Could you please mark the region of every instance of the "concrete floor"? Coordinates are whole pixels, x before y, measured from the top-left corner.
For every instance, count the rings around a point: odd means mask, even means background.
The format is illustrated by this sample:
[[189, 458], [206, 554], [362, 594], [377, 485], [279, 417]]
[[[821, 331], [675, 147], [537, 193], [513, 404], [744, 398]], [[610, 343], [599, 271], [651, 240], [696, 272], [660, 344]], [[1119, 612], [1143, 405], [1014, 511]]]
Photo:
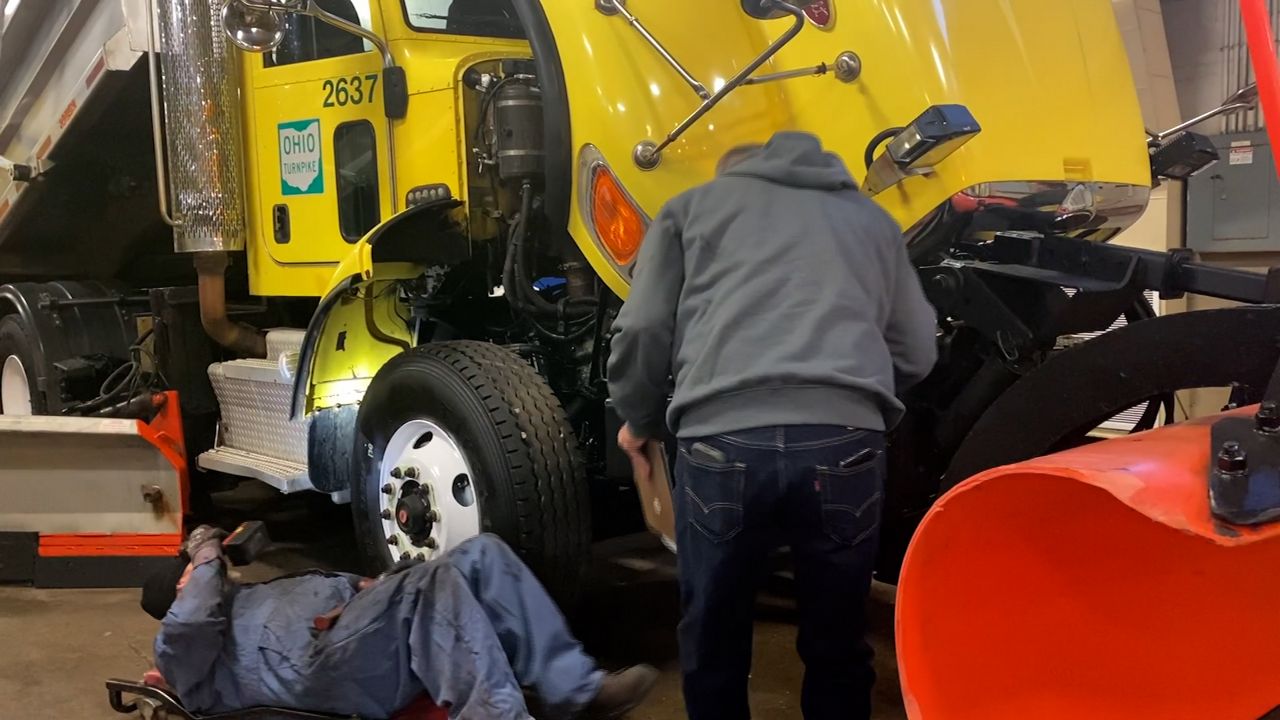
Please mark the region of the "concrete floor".
[[[0, 716], [7, 720], [46, 719], [104, 720], [121, 717], [107, 706], [102, 681], [109, 677], [136, 678], [151, 666], [151, 645], [157, 623], [139, 610], [137, 590], [41, 590], [19, 587], [0, 587]], [[630, 716], [634, 720], [669, 720], [683, 717], [675, 637], [678, 603], [673, 557], [648, 537], [640, 534], [603, 543], [595, 548], [597, 567], [584, 605], [571, 618], [582, 641], [609, 668], [642, 661], [657, 665], [663, 672], [660, 683], [646, 704]], [[246, 579], [260, 580], [305, 567], [350, 568], [350, 526], [345, 510], [298, 499], [279, 499], [265, 511], [275, 545], [258, 564], [245, 570]], [[795, 611], [782, 583], [760, 596], [751, 695], [754, 714], [761, 718], [799, 718], [799, 691], [803, 670], [794, 653]], [[892, 646], [893, 588], [877, 585], [871, 602], [872, 640], [877, 652], [877, 719], [904, 719]], [[248, 507], [260, 514], [262, 497], [240, 491], [220, 500], [227, 523], [246, 517]]]

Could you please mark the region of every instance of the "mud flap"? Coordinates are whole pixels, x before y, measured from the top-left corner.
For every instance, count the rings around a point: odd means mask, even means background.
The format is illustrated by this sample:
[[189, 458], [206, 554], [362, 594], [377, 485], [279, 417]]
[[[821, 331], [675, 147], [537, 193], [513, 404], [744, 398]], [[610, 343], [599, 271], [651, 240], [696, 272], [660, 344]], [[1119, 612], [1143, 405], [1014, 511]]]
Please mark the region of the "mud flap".
[[111, 587], [139, 585], [157, 563], [176, 556], [181, 541], [183, 517], [187, 504], [187, 471], [177, 394], [169, 392], [153, 421], [53, 416], [0, 416], [0, 535], [8, 539], [0, 547], [10, 551], [0, 558], [0, 567], [30, 569], [6, 580], [32, 582], [41, 587]]
[[899, 669], [910, 718], [1038, 718], [1226, 718], [1257, 720], [1280, 705], [1280, 615], [1274, 607], [1280, 588], [1280, 522], [1245, 529], [1214, 519], [1208, 495], [1212, 417], [990, 470], [964, 482], [943, 497], [925, 517], [906, 555], [898, 594], [897, 639]]

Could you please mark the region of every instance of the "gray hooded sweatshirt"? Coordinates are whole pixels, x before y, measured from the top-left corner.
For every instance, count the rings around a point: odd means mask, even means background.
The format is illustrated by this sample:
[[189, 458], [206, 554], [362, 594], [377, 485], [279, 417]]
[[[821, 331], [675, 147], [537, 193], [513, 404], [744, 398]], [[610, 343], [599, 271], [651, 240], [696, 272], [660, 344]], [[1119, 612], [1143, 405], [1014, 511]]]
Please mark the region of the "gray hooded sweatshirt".
[[[844, 163], [810, 134], [785, 132], [713, 181], [679, 195], [663, 208], [646, 235], [635, 266], [631, 294], [614, 325], [609, 374], [610, 394], [621, 417], [643, 437], [659, 437], [665, 409], [669, 426], [682, 439], [762, 427], [805, 425], [836, 425], [883, 431], [897, 424], [905, 410], [896, 395], [927, 376], [936, 361], [936, 316], [909, 261], [901, 230], [886, 212], [859, 192]], [[675, 377], [674, 394], [668, 409], [669, 377]]]

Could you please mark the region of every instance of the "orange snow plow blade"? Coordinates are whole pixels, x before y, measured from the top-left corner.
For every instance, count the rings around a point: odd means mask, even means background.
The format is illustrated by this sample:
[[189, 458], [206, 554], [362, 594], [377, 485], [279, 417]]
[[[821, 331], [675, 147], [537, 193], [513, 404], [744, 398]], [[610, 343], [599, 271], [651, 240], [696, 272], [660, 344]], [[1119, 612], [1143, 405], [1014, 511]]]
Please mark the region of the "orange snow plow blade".
[[1259, 720], [1280, 704], [1280, 522], [1252, 528], [1226, 525], [1212, 516], [1207, 495], [1211, 417], [983, 472], [961, 484], [935, 504], [919, 528], [905, 560], [898, 593], [896, 634], [900, 675], [910, 718], [953, 720], [1128, 718]]

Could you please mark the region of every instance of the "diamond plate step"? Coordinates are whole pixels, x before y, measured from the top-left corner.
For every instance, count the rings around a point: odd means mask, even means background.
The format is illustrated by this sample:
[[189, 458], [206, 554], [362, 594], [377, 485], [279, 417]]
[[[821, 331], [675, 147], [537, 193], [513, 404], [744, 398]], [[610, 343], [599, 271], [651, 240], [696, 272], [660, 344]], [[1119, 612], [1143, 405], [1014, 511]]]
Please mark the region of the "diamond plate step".
[[269, 457], [228, 447], [220, 447], [206, 452], [200, 455], [197, 462], [201, 468], [237, 476], [254, 478], [272, 486], [284, 494], [315, 489], [309, 479], [305, 465]]
[[276, 363], [268, 360], [243, 359], [211, 365], [209, 369], [209, 376], [219, 402], [221, 418], [218, 446], [240, 450], [250, 454], [304, 466], [308, 458], [307, 441], [309, 423], [307, 419], [289, 420], [289, 409], [292, 396], [292, 382], [281, 375]]

